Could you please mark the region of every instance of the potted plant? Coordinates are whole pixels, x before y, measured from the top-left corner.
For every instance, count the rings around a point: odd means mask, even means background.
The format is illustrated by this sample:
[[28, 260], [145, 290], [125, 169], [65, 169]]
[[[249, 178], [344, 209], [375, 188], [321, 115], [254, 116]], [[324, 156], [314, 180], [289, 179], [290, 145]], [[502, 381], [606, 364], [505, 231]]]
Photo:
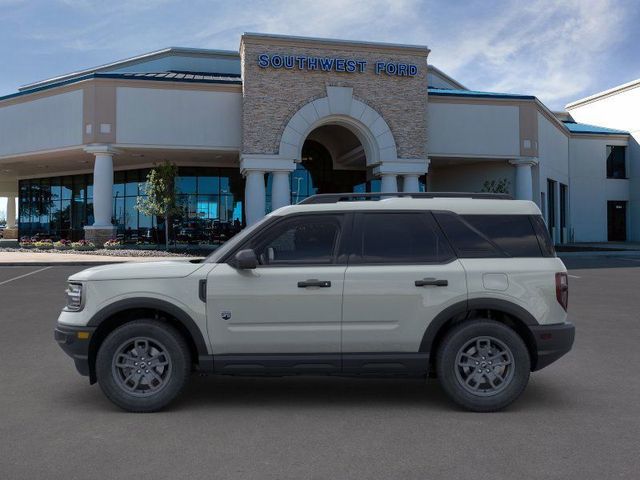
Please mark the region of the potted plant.
[[73, 247], [71, 247], [72, 242], [66, 239], [62, 239], [53, 243], [53, 248], [56, 250], [60, 251], [69, 250]]
[[32, 240], [28, 238], [22, 238], [19, 243], [20, 248], [27, 249], [31, 249], [35, 248], [34, 246], [34, 242], [30, 241]]
[[115, 250], [122, 249], [123, 247], [123, 243], [121, 240], [115, 239], [109, 239], [104, 243], [103, 248], [109, 250]]
[[80, 251], [92, 251], [96, 249], [95, 245], [91, 242], [86, 240], [80, 240], [77, 242], [73, 242], [71, 245], [73, 249], [73, 250]]

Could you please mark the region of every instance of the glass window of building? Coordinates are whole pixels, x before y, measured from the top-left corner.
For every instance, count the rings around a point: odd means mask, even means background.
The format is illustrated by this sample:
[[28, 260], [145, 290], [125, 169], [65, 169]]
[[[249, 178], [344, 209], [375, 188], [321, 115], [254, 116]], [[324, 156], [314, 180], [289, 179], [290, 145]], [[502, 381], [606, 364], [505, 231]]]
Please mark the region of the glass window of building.
[[[244, 181], [236, 168], [179, 168], [176, 184], [179, 190], [179, 202], [181, 213], [174, 216], [171, 227], [171, 238], [184, 243], [220, 243], [234, 235], [243, 225]], [[89, 174], [41, 179], [21, 180], [19, 185], [20, 219], [19, 228], [21, 237], [36, 237], [77, 240], [84, 237], [84, 226], [93, 224], [93, 176]], [[127, 242], [164, 243], [164, 219], [143, 215], [136, 207], [138, 197], [144, 197], [144, 185], [149, 169], [116, 171], [114, 177], [112, 208], [112, 221], [116, 229], [117, 237]]]
[[626, 146], [607, 146], [607, 178], [616, 179], [623, 179], [627, 178], [626, 173]]

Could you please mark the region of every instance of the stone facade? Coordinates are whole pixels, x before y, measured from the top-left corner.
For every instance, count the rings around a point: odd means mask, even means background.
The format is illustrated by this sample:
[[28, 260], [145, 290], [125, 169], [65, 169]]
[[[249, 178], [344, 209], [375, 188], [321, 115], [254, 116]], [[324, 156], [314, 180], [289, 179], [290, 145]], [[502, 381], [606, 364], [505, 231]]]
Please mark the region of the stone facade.
[[[303, 106], [311, 101], [327, 96], [327, 86], [353, 87], [353, 98], [360, 100], [378, 112], [388, 124], [396, 142], [398, 159], [426, 159], [427, 58], [428, 50], [424, 47], [408, 47], [380, 44], [363, 44], [352, 42], [327, 41], [254, 35], [243, 35], [240, 49], [243, 79], [243, 108], [242, 131], [243, 154], [278, 154], [280, 139], [289, 119]], [[265, 53], [272, 54], [367, 60], [366, 72], [361, 73], [312, 70], [263, 68], [258, 65], [258, 56]], [[375, 63], [380, 61], [413, 64], [418, 67], [416, 76], [391, 76], [384, 73], [377, 74], [373, 71]]]

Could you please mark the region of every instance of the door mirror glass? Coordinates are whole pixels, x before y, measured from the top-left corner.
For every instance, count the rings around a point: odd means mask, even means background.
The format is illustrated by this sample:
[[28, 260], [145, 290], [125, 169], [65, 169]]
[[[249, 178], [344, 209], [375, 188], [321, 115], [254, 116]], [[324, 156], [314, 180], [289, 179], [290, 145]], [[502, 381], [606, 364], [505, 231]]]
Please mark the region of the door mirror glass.
[[237, 252], [231, 264], [234, 268], [241, 269], [255, 269], [258, 264], [258, 260], [255, 251], [252, 249], [245, 249]]

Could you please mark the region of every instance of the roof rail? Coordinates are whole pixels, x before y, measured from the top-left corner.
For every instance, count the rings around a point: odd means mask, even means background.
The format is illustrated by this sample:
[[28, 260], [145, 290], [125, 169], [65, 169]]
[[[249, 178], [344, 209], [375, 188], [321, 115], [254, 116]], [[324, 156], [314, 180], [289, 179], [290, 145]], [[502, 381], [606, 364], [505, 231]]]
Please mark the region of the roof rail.
[[319, 194], [313, 195], [302, 200], [297, 204], [312, 204], [335, 203], [345, 201], [354, 201], [379, 200], [391, 197], [403, 197], [423, 199], [442, 198], [460, 198], [512, 200], [512, 196], [508, 194], [496, 193], [451, 192], [421, 192], [417, 193], [405, 192], [376, 193], [337, 193]]

